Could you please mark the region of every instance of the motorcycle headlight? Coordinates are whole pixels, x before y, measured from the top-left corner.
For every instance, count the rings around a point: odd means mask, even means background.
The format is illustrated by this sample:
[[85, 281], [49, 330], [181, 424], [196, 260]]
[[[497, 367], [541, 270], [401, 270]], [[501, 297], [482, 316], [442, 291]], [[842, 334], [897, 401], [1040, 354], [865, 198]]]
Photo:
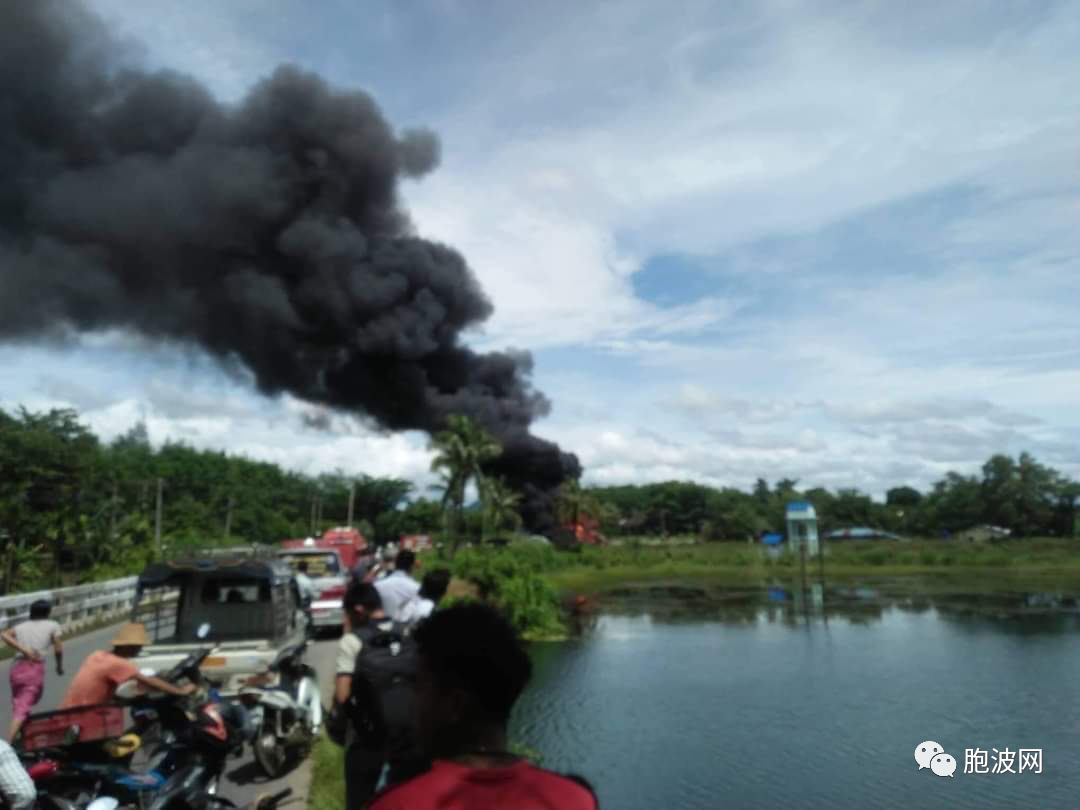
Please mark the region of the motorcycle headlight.
[[104, 796], [96, 799], [87, 806], [87, 810], [116, 810], [119, 806], [119, 802], [115, 797]]

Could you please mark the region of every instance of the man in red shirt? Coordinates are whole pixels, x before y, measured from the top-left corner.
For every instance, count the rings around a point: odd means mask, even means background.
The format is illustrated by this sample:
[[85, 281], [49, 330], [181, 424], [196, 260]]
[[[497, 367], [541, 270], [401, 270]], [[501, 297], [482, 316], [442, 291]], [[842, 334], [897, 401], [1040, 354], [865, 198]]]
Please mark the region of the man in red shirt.
[[511, 710], [531, 676], [531, 660], [510, 624], [492, 608], [476, 603], [464, 603], [436, 612], [414, 630], [419, 661], [415, 687], [416, 730], [435, 763], [427, 773], [382, 792], [370, 806], [371, 810], [491, 810], [498, 807], [516, 810], [598, 810], [597, 798], [583, 780], [564, 776], [536, 767], [507, 750], [507, 726]]

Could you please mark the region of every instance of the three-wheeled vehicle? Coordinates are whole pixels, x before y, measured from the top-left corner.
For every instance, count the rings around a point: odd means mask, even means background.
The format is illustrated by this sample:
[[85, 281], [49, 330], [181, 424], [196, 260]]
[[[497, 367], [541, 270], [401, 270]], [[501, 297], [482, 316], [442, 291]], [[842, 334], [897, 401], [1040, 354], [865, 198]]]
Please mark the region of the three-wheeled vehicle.
[[209, 625], [213, 651], [200, 662], [200, 672], [222, 698], [237, 697], [249, 708], [253, 730], [252, 749], [258, 765], [272, 779], [282, 774], [306, 752], [321, 729], [323, 712], [317, 674], [305, 661], [307, 620], [300, 606], [300, 597], [291, 566], [271, 552], [270, 556], [226, 557], [150, 565], [139, 577], [132, 620], [144, 624], [152, 641], [134, 661], [141, 669], [166, 672], [207, 643], [199, 635], [199, 626]]
[[204, 676], [223, 697], [237, 695], [253, 675], [265, 674], [282, 651], [305, 643], [305, 622], [293, 574], [288, 564], [271, 556], [263, 557], [251, 555], [156, 563], [149, 566], [139, 575], [132, 619], [145, 625], [151, 641], [134, 661], [141, 669], [164, 673], [207, 644], [196, 633], [203, 623], [211, 625], [214, 652], [200, 664]]

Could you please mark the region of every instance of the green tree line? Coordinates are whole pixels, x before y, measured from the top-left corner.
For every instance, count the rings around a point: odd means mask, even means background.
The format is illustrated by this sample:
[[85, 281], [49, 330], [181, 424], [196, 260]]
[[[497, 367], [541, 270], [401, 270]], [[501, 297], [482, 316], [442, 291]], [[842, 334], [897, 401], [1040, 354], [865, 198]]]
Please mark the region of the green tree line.
[[867, 527], [906, 535], [939, 537], [983, 524], [1009, 529], [1015, 537], [1046, 536], [1074, 537], [1080, 484], [1057, 471], [1036, 461], [1030, 454], [1023, 453], [1017, 458], [996, 454], [983, 465], [979, 475], [962, 475], [952, 471], [925, 492], [906, 485], [889, 489], [883, 502], [855, 489], [799, 488], [797, 479], [783, 479], [772, 485], [760, 478], [749, 493], [733, 488], [716, 489], [695, 482], [674, 482], [581, 489], [572, 485], [565, 488], [564, 513], [582, 512], [597, 518], [605, 535], [691, 534], [714, 540], [742, 540], [766, 531], [784, 532], [784, 506], [793, 500], [807, 501], [814, 505], [822, 531], [853, 527]]
[[[517, 495], [497, 479], [484, 475], [484, 466], [501, 448], [465, 417], [450, 417], [444, 430], [432, 437], [433, 469], [440, 477], [435, 499], [422, 497], [409, 481], [339, 472], [310, 477], [274, 464], [170, 442], [154, 449], [142, 423], [108, 444], [101, 441], [69, 409], [35, 413], [22, 409], [11, 414], [0, 409], [0, 593], [19, 592], [134, 573], [160, 553], [175, 554], [201, 547], [237, 544], [274, 544], [285, 538], [308, 536], [346, 522], [352, 493], [353, 521], [369, 539], [382, 544], [408, 533], [436, 533], [449, 540], [450, 553], [463, 543], [510, 539], [521, 526]], [[750, 492], [685, 481], [591, 488], [567, 481], [557, 502], [562, 524], [594, 519], [606, 536], [693, 535], [706, 540], [744, 540], [766, 531], [784, 531], [784, 505], [793, 500], [807, 500], [816, 507], [822, 531], [859, 525], [908, 535], [939, 536], [985, 523], [1008, 528], [1017, 536], [1073, 536], [1080, 485], [1025, 453], [1016, 458], [995, 454], [975, 476], [951, 472], [925, 492], [906, 485], [894, 487], [882, 502], [854, 489], [800, 489], [798, 480], [758, 481]], [[479, 495], [478, 508], [468, 508], [464, 500], [470, 483]], [[156, 533], [158, 483], [162, 502], [160, 549]], [[560, 545], [577, 545], [569, 531], [552, 538]]]
[[20, 592], [135, 573], [159, 553], [156, 531], [158, 485], [161, 481], [161, 546], [166, 554], [236, 544], [275, 544], [286, 538], [307, 536], [346, 522], [351, 489], [355, 525], [376, 543], [396, 540], [400, 534], [429, 531], [442, 523], [440, 503], [422, 498], [410, 500], [414, 486], [406, 480], [339, 473], [308, 476], [268, 463], [171, 442], [154, 449], [142, 423], [110, 443], [103, 443], [68, 409], [36, 414], [22, 409], [11, 414], [0, 409], [0, 593]]

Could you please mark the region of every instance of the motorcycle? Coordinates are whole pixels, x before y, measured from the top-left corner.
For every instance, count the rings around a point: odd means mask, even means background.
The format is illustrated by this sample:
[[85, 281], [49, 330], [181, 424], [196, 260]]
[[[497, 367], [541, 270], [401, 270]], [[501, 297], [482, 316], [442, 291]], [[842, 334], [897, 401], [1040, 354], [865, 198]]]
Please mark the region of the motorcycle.
[[323, 712], [316, 671], [304, 662], [307, 641], [284, 649], [270, 665], [267, 672], [250, 677], [239, 693], [240, 700], [249, 709], [254, 730], [252, 749], [256, 763], [267, 777], [273, 779], [283, 775], [289, 767], [304, 756], [319, 733], [323, 722]]
[[[86, 754], [86, 742], [32, 752], [33, 763], [27, 768], [39, 791], [39, 802], [63, 810], [107, 810], [120, 806], [151, 810], [219, 810], [232, 804], [216, 795], [228, 755], [242, 748], [247, 724], [243, 708], [215, 702], [205, 688], [199, 667], [214, 648], [205, 648], [186, 657], [162, 678], [174, 684], [185, 679], [199, 687], [191, 697], [183, 698], [161, 694], [134, 694], [138, 687], [122, 687], [116, 696], [130, 705], [142, 726], [157, 725], [160, 738], [150, 755], [147, 769], [136, 771]], [[209, 633], [208, 624], [200, 628], [200, 639]]]

